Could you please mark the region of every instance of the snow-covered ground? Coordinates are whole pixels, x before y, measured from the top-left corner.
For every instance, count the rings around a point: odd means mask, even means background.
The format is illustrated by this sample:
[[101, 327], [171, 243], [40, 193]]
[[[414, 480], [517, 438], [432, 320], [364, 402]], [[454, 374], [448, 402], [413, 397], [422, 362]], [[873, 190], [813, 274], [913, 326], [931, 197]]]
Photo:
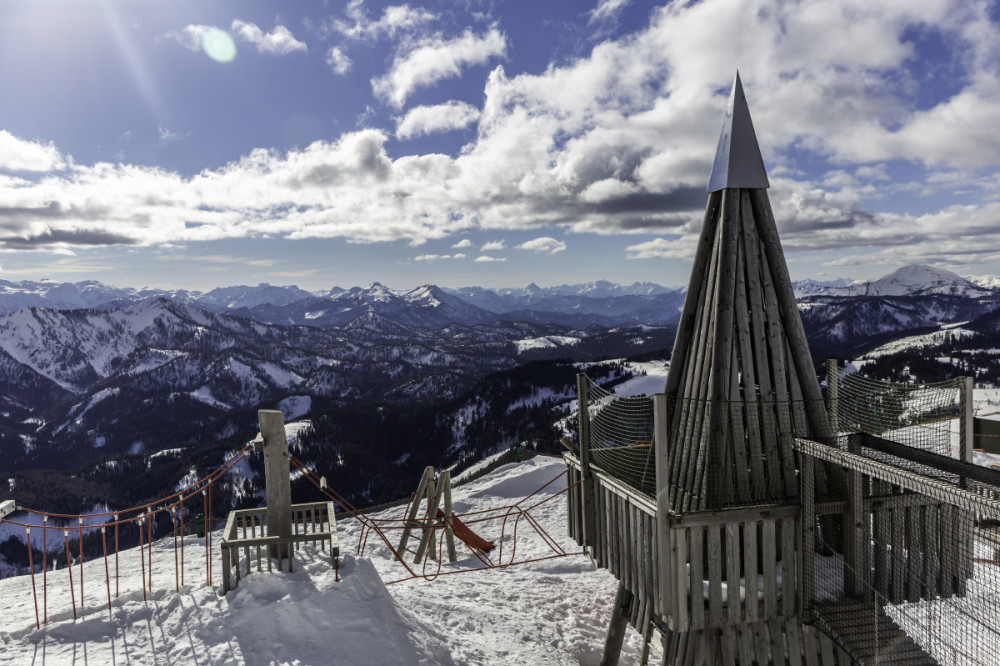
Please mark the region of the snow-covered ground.
[[[390, 556], [388, 548], [371, 536], [363, 557], [355, 555], [361, 527], [352, 519], [339, 524], [342, 561], [339, 584], [323, 552], [311, 546], [300, 549], [294, 573], [261, 573], [244, 578], [239, 588], [221, 597], [218, 564], [219, 532], [213, 534], [214, 587], [205, 587], [205, 541], [190, 536], [185, 539], [185, 587], [175, 594], [173, 539], [162, 539], [154, 544], [153, 593], [143, 602], [139, 551], [124, 551], [120, 558], [120, 594], [108, 611], [103, 560], [85, 563], [86, 605], [74, 622], [66, 569], [50, 572], [48, 593], [49, 623], [36, 630], [30, 576], [0, 580], [0, 664], [127, 664], [132, 665], [197, 664], [598, 664], [617, 583], [605, 570], [595, 570], [583, 554], [494, 569], [443, 575], [432, 581], [419, 579], [385, 585], [408, 575]], [[486, 476], [454, 490], [454, 510], [461, 513], [508, 506], [533, 493], [563, 471], [561, 460], [539, 457], [524, 463], [507, 465]], [[566, 501], [560, 495], [532, 510], [532, 515], [569, 553], [580, 551], [566, 534]], [[522, 520], [516, 534], [516, 559], [520, 561], [553, 553]], [[621, 664], [638, 663], [642, 640], [629, 630]], [[445, 573], [475, 566], [477, 561], [459, 541], [459, 563], [442, 565]], [[499, 521], [474, 525], [475, 531], [487, 539], [499, 540], [503, 532]], [[508, 562], [515, 543], [510, 520], [503, 538], [503, 562]], [[536, 502], [566, 487], [561, 478], [523, 505]], [[404, 508], [397, 508], [374, 517], [401, 518]], [[114, 564], [111, 560], [111, 588], [114, 593]]]

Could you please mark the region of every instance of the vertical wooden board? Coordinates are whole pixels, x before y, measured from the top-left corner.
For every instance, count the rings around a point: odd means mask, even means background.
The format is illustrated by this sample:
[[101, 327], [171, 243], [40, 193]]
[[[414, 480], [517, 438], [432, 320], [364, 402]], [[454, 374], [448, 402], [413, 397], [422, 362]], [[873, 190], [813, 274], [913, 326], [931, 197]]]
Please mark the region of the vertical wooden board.
[[687, 632], [689, 628], [689, 619], [687, 601], [689, 596], [686, 592], [689, 584], [687, 575], [688, 555], [687, 531], [682, 528], [672, 529], [672, 534], [676, 548], [676, 555], [674, 559], [676, 582], [675, 590], [673, 596], [675, 603], [675, 631]]
[[[770, 489], [776, 493], [778, 497], [793, 497], [797, 495], [796, 480], [787, 476], [781, 476], [781, 463], [791, 454], [792, 428], [786, 404], [791, 400], [785, 350], [785, 339], [781, 321], [781, 314], [775, 293], [771, 268], [766, 257], [761, 255], [762, 278], [764, 301], [766, 316], [775, 405], [773, 410], [777, 420], [777, 440], [774, 444], [775, 450], [768, 448], [768, 468]], [[771, 455], [775, 456], [772, 463]]]
[[774, 519], [764, 519], [762, 527], [764, 590], [764, 619], [771, 620], [777, 615], [777, 586], [776, 575], [777, 571], [776, 550], [776, 532]]
[[752, 627], [756, 623], [746, 623], [732, 629], [736, 635], [737, 650], [739, 655], [740, 665], [752, 665], [755, 651], [752, 636]]
[[788, 666], [802, 666], [802, 654], [803, 648], [801, 627], [799, 617], [786, 619], [786, 631], [788, 647]]
[[802, 455], [801, 463], [802, 507], [800, 517], [801, 525], [799, 545], [800, 578], [798, 587], [799, 593], [799, 602], [798, 607], [803, 615], [811, 611], [815, 594], [815, 527], [816, 523], [815, 506], [815, 459], [808, 455]]
[[795, 615], [796, 593], [797, 588], [794, 569], [795, 555], [795, 536], [797, 532], [797, 521], [793, 518], [782, 519], [781, 549], [782, 559], [781, 563], [782, 573], [782, 587], [781, 591], [782, 607], [782, 613], [784, 617], [791, 617]]
[[[697, 319], [699, 303], [699, 293], [693, 293], [701, 287], [706, 268], [712, 253], [719, 219], [723, 192], [720, 190], [709, 195], [698, 246], [693, 263], [688, 293], [682, 309], [671, 357], [675, 359], [684, 358], [688, 355], [695, 324]], [[681, 372], [669, 371], [664, 392], [669, 395], [676, 393], [681, 384]]]
[[754, 647], [756, 654], [758, 664], [772, 664], [773, 662], [771, 658], [766, 626], [768, 624], [764, 621], [759, 621], [753, 625]]
[[[734, 344], [730, 369], [728, 416], [730, 427], [729, 437], [731, 442], [732, 468], [735, 476], [735, 499], [742, 504], [749, 503], [753, 496], [749, 477], [750, 473], [747, 455], [748, 425], [744, 422], [743, 413], [743, 393], [740, 386], [737, 349]], [[738, 336], [741, 340], [745, 335], [740, 331]]]
[[740, 524], [736, 522], [728, 522], [725, 526], [725, 532], [726, 542], [725, 546], [727, 595], [726, 602], [729, 625], [735, 625], [740, 623], [742, 619], [742, 605], [740, 601], [741, 580], [740, 573], [741, 560], [739, 547], [740, 543], [739, 535]]
[[820, 643], [823, 666], [837, 666], [833, 648], [833, 643], [830, 638], [820, 633]]
[[743, 546], [745, 593], [744, 605], [746, 609], [746, 621], [751, 623], [757, 621], [759, 617], [758, 609], [759, 603], [759, 597], [758, 584], [759, 580], [758, 571], [758, 532], [760, 528], [760, 521], [745, 522], [743, 534]]
[[936, 598], [938, 591], [936, 580], [937, 575], [936, 534], [935, 505], [928, 504], [921, 507], [921, 513], [923, 528], [923, 538], [922, 545], [924, 560], [923, 573], [924, 597], [929, 600]]
[[941, 595], [949, 597], [953, 596], [955, 590], [956, 568], [956, 554], [957, 544], [955, 538], [955, 522], [954, 507], [943, 503], [940, 507], [939, 529], [941, 534], [942, 574]]
[[905, 575], [906, 565], [904, 549], [904, 532], [907, 527], [904, 507], [897, 507], [892, 510], [891, 556], [892, 576], [892, 592], [890, 598], [894, 604], [902, 603], [905, 599]]
[[803, 625], [802, 628], [805, 662], [806, 666], [819, 666], [818, 661], [818, 651], [816, 643], [819, 632], [811, 625]]
[[735, 632], [735, 627], [727, 626], [723, 630], [719, 636], [719, 651], [721, 662], [724, 666], [737, 666]]
[[657, 585], [657, 592], [659, 601], [658, 608], [660, 619], [664, 626], [669, 626], [669, 619], [672, 609], [670, 598], [674, 586], [672, 578], [672, 560], [673, 552], [670, 537], [669, 523], [666, 516], [661, 516], [658, 510], [655, 522], [657, 536], [656, 565], [656, 574], [654, 578]]
[[703, 570], [704, 554], [703, 549], [704, 529], [699, 526], [692, 526], [686, 530], [690, 536], [690, 587], [691, 625], [692, 629], [701, 629], [705, 627], [705, 603]]
[[884, 506], [875, 506], [873, 513], [873, 530], [874, 536], [873, 540], [874, 574], [873, 587], [879, 594], [888, 596], [889, 580], [888, 560], [889, 554], [889, 542], [888, 509]]
[[771, 659], [770, 664], [782, 665], [787, 664], [786, 660], [787, 650], [785, 641], [784, 622], [781, 618], [770, 621], [768, 624], [768, 629], [770, 641]]
[[718, 524], [707, 527], [708, 543], [708, 568], [709, 592], [709, 611], [708, 626], [714, 628], [721, 626], [723, 621], [722, 590], [723, 570], [720, 528]]
[[746, 435], [746, 451], [745, 456], [748, 467], [749, 496], [755, 499], [762, 499], [766, 496], [765, 489], [755, 486], [765, 479], [761, 437], [760, 410], [755, 366], [756, 358], [753, 347], [753, 332], [750, 327], [746, 292], [745, 275], [746, 268], [741, 256], [742, 267], [738, 277], [736, 292], [736, 304], [737, 328], [739, 332], [740, 369], [742, 374], [743, 395], [739, 398], [740, 406], [746, 408], [746, 418], [744, 424]]

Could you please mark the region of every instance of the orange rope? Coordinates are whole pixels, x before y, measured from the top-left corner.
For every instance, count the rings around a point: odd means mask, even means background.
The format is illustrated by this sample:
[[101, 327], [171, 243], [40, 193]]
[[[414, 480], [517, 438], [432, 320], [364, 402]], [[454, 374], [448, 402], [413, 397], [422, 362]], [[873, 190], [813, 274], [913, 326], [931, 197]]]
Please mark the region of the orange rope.
[[101, 527], [102, 541], [106, 578], [106, 583], [108, 599], [108, 607], [110, 613], [112, 606], [110, 588], [110, 583], [109, 568], [107, 554], [107, 548], [106, 527], [102, 525]]
[[44, 621], [47, 625], [47, 530], [46, 528], [47, 516], [43, 518], [43, 613]]

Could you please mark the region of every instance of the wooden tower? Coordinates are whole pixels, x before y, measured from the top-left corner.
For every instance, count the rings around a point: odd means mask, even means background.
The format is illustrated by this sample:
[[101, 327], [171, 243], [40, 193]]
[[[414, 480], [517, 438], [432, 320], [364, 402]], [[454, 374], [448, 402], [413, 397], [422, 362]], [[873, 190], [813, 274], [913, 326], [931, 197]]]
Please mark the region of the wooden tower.
[[709, 201], [671, 361], [666, 387], [670, 452], [667, 484], [659, 484], [670, 493], [669, 509], [678, 513], [764, 503], [785, 503], [799, 494], [792, 443], [793, 436], [816, 438], [830, 434], [829, 425], [766, 191], [769, 185], [740, 79], [736, 74], [709, 184]]

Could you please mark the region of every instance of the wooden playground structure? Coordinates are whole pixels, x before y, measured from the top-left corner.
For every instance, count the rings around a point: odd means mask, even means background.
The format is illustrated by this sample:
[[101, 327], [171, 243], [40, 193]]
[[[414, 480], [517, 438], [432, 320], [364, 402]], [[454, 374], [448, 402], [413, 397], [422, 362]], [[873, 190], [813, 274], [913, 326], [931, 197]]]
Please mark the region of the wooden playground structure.
[[[972, 382], [967, 379], [932, 388], [884, 386], [847, 398], [836, 361], [828, 363], [827, 401], [823, 398], [800, 319], [767, 194], [768, 183], [740, 80], [736, 75], [710, 181], [708, 205], [664, 391], [643, 403], [604, 393], [584, 375], [579, 376], [579, 449], [567, 454], [569, 531], [597, 566], [608, 569], [619, 582], [601, 664], [616, 664], [628, 624], [643, 636], [645, 664], [654, 643], [665, 664], [831, 666], [878, 664], [992, 663], [1000, 649], [989, 630], [958, 630], [947, 612], [963, 613], [973, 578], [976, 540], [986, 542], [1000, 520], [1000, 473], [972, 465]], [[960, 426], [956, 448], [950, 435], [924, 434], [953, 403]], [[918, 408], [917, 399], [933, 393], [944, 407]], [[948, 440], [939, 451], [929, 449], [932, 437]], [[920, 435], [919, 447], [906, 443]], [[651, 438], [653, 446], [633, 446]]]

